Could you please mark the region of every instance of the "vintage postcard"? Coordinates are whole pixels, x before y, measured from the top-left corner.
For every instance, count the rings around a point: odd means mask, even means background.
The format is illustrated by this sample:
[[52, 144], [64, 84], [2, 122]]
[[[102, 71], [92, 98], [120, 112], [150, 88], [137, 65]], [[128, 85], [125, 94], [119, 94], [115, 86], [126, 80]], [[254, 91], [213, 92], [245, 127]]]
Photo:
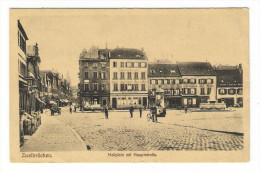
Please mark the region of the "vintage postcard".
[[249, 9], [245, 8], [209, 9], [10, 9], [10, 150], [11, 162], [136, 162], [249, 162], [249, 156], [249, 46]]

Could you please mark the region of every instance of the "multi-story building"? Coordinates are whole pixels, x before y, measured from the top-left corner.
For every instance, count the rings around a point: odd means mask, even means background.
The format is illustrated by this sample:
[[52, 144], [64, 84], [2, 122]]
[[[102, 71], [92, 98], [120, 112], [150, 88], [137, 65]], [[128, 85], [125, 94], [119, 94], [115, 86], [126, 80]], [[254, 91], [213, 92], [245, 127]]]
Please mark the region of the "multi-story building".
[[109, 96], [110, 84], [109, 80], [110, 76], [109, 67], [109, 51], [111, 50], [105, 49], [98, 49], [97, 47], [93, 46], [92, 46], [88, 52], [85, 48], [80, 55], [79, 60], [79, 76], [80, 82], [78, 86], [79, 86], [79, 99], [81, 105], [98, 105], [102, 106], [109, 105]]
[[27, 66], [26, 47], [26, 42], [28, 39], [27, 35], [22, 25], [18, 19], [17, 25], [18, 31], [18, 44], [17, 49], [18, 63], [19, 89], [19, 109], [21, 110], [28, 111], [27, 105], [28, 93], [28, 86], [26, 78], [27, 76]]
[[39, 65], [41, 61], [39, 54], [39, 50], [37, 42], [35, 45], [31, 45], [27, 46], [27, 71], [28, 73], [27, 78], [29, 94], [28, 101], [29, 99], [29, 112], [34, 111], [39, 111], [41, 106], [42, 102], [40, 98], [40, 94], [39, 89], [41, 86], [41, 80], [39, 72]]
[[148, 100], [148, 80], [147, 75], [148, 77], [147, 70], [148, 66], [147, 62], [147, 58], [146, 54], [142, 51], [137, 49], [117, 48], [109, 52], [110, 54], [110, 104], [112, 108], [120, 109], [129, 108], [131, 105], [135, 107], [147, 106]]
[[217, 79], [216, 77], [216, 73], [210, 63], [204, 62], [187, 62], [185, 63], [177, 63], [182, 79], [181, 83], [182, 85], [182, 103], [184, 106], [193, 107], [199, 106], [200, 103], [206, 103], [209, 101], [216, 101], [216, 83]]
[[241, 64], [237, 66], [216, 66], [215, 70], [217, 74], [217, 96], [218, 102], [225, 102], [227, 107], [239, 106], [242, 107], [243, 105], [243, 73], [242, 66]]
[[165, 102], [164, 103], [165, 107], [170, 108], [176, 108], [182, 106], [182, 98], [181, 93], [182, 89], [181, 84], [182, 80], [180, 72], [178, 67], [177, 64], [149, 64], [148, 67], [149, 90], [149, 105], [152, 105], [151, 106], [155, 104], [156, 95], [156, 91], [159, 89], [163, 89], [164, 91], [164, 98]]

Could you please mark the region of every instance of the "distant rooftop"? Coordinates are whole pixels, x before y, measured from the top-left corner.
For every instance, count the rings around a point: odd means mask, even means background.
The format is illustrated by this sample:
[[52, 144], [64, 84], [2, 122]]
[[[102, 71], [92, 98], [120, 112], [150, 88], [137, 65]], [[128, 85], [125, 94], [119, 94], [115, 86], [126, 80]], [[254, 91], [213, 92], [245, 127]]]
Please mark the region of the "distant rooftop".
[[110, 58], [113, 59], [134, 59], [147, 60], [147, 58], [146, 54], [142, 51], [137, 49], [129, 48], [117, 48], [111, 51], [110, 52]]
[[178, 64], [148, 64], [148, 77], [179, 77], [181, 76], [180, 73], [179, 69], [177, 65]]
[[216, 74], [216, 73], [210, 63], [206, 62], [177, 62], [177, 64], [179, 68], [181, 75], [186, 76], [215, 76]]
[[242, 70], [241, 70], [235, 66], [235, 68], [231, 67], [232, 68], [218, 68], [215, 70], [217, 74], [217, 85], [221, 87], [234, 86], [242, 86], [243, 84], [243, 75]]

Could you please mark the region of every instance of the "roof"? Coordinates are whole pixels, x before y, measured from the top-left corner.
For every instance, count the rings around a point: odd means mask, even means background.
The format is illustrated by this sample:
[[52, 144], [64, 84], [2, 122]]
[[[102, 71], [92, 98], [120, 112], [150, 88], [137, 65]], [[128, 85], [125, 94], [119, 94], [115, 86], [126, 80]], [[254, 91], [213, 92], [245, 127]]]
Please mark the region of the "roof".
[[182, 63], [177, 63], [178, 66], [181, 74], [183, 76], [215, 76], [216, 74], [216, 73], [210, 63], [206, 62], [180, 62]]
[[137, 49], [129, 48], [117, 48], [111, 51], [110, 52], [110, 58], [113, 59], [134, 59], [147, 60], [147, 58], [146, 54], [142, 51]]
[[148, 64], [148, 77], [179, 77], [181, 76], [180, 73], [179, 69], [177, 65], [178, 64]]
[[28, 38], [26, 32], [25, 32], [23, 27], [21, 23], [20, 24], [20, 20], [18, 20], [18, 27], [21, 32], [26, 40], [28, 40]]
[[237, 68], [235, 69], [216, 69], [217, 77], [217, 86], [221, 87], [234, 86], [242, 86], [243, 84], [243, 75], [242, 71]]

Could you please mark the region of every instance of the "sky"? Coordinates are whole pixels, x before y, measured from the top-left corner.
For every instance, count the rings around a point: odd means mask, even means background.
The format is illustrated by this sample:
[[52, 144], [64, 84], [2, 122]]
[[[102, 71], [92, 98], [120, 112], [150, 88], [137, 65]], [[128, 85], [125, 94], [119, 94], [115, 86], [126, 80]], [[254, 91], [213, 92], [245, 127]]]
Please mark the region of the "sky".
[[107, 47], [112, 49], [118, 47], [144, 49], [148, 57], [148, 61], [167, 59], [173, 62], [198, 61], [203, 62], [207, 61], [214, 65], [220, 64], [237, 65], [240, 63], [248, 63], [249, 56], [248, 27], [248, 9], [235, 9], [231, 10], [225, 9], [182, 9], [148, 10], [70, 10], [57, 10], [21, 10], [19, 18], [29, 39], [27, 44], [33, 44], [37, 42], [39, 46], [39, 52], [41, 59], [40, 70], [54, 69], [61, 73], [65, 76], [69, 75], [71, 81], [71, 85], [77, 85], [79, 68], [78, 61], [79, 55], [84, 48], [89, 49], [93, 44], [104, 49], [107, 41]]

